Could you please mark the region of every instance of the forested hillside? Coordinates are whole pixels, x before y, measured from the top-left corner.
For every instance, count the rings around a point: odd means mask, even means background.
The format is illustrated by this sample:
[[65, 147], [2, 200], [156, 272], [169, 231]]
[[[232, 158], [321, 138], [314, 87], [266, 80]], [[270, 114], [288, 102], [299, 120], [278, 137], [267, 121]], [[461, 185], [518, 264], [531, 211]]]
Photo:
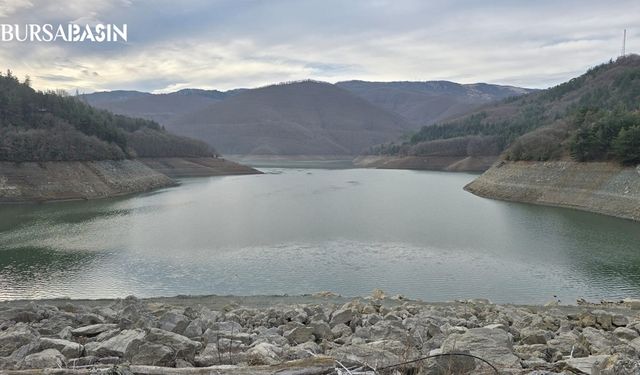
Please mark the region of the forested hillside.
[[413, 82], [409, 81], [389, 82], [346, 81], [335, 83], [340, 87], [346, 89], [380, 107], [401, 116], [417, 128], [439, 122], [446, 119], [462, 115], [489, 103], [510, 97], [519, 96], [534, 91], [524, 88], [481, 83], [471, 84], [462, 84], [446, 81], [435, 81]]
[[516, 98], [508, 99], [452, 121], [422, 128], [405, 143], [380, 146], [372, 149], [372, 153], [421, 155], [420, 149], [429, 149], [428, 144], [435, 141], [441, 142], [446, 139], [456, 139], [457, 143], [466, 138], [473, 137], [493, 141], [486, 143], [492, 147], [497, 144], [507, 160], [551, 160], [565, 158], [572, 158], [578, 161], [618, 160], [624, 163], [640, 163], [640, 55], [630, 55], [592, 68], [583, 75], [555, 87]]
[[196, 140], [169, 134], [157, 122], [118, 115], [91, 107], [75, 97], [68, 96], [63, 92], [42, 92], [32, 89], [28, 78], [21, 82], [7, 70], [6, 75], [0, 75], [0, 161], [57, 161], [114, 160], [139, 157], [192, 156], [209, 156], [214, 153], [209, 146]]

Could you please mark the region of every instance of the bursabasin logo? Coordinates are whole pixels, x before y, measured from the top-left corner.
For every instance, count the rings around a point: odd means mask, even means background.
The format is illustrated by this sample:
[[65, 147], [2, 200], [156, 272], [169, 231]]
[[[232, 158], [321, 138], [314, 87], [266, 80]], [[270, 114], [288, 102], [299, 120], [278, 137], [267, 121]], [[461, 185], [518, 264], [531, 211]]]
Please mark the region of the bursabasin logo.
[[67, 42], [95, 42], [95, 43], [127, 41], [127, 24], [115, 25], [117, 24], [103, 24], [87, 25], [70, 23], [57, 25], [51, 24], [0, 24], [1, 42], [56, 42], [60, 41]]

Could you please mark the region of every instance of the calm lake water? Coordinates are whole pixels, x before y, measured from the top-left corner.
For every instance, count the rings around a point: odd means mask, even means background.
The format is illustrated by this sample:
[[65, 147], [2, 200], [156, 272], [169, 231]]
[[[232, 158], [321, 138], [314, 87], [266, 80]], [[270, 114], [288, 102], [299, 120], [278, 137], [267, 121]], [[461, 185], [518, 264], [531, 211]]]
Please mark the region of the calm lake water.
[[184, 179], [181, 186], [125, 198], [97, 201], [31, 205], [0, 206], [0, 299], [60, 297], [89, 298], [136, 296], [170, 296], [180, 294], [300, 294], [328, 290], [347, 296], [369, 295], [374, 288], [381, 288], [388, 294], [400, 293], [409, 297], [437, 301], [484, 296], [496, 302], [545, 303], [557, 295], [562, 302], [573, 303], [580, 297], [593, 300], [640, 296], [640, 224], [572, 210], [502, 202], [480, 198], [461, 190], [475, 175], [394, 170], [348, 169], [308, 169], [264, 168], [265, 175]]

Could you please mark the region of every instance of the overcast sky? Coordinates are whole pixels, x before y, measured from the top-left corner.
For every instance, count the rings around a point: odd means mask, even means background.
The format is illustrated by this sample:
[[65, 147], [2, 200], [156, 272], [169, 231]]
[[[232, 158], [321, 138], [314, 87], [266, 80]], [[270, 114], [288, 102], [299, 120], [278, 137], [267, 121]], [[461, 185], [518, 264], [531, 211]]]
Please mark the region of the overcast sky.
[[86, 92], [119, 89], [165, 92], [190, 87], [217, 89], [260, 86], [271, 83], [308, 78], [332, 82], [353, 79], [382, 81], [403, 80], [449, 80], [463, 83], [484, 82], [541, 88], [557, 84], [580, 74], [589, 67], [620, 55], [623, 29], [628, 28], [627, 52], [640, 52], [640, 1], [564, 0], [464, 0], [460, 1], [442, 0], [255, 0], [112, 0], [0, 0], [0, 23], [103, 23], [128, 24], [128, 42], [105, 44], [84, 43], [0, 42], [0, 67], [12, 69], [19, 77], [30, 76], [36, 88]]

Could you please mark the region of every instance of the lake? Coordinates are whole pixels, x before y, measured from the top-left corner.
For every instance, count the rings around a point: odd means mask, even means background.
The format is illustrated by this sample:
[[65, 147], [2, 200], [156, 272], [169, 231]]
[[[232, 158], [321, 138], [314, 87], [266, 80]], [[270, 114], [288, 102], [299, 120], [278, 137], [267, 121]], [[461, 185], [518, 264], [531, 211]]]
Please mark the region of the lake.
[[434, 301], [484, 297], [500, 303], [545, 303], [557, 297], [564, 303], [574, 303], [577, 298], [592, 300], [640, 297], [640, 223], [572, 210], [495, 201], [474, 196], [461, 188], [476, 176], [466, 174], [397, 170], [351, 169], [262, 168], [264, 175], [183, 179], [180, 186], [129, 197], [95, 201], [0, 206], [0, 300], [61, 297], [86, 298], [169, 296], [184, 294], [300, 294], [329, 290], [347, 296], [368, 296], [375, 287], [389, 294]]

